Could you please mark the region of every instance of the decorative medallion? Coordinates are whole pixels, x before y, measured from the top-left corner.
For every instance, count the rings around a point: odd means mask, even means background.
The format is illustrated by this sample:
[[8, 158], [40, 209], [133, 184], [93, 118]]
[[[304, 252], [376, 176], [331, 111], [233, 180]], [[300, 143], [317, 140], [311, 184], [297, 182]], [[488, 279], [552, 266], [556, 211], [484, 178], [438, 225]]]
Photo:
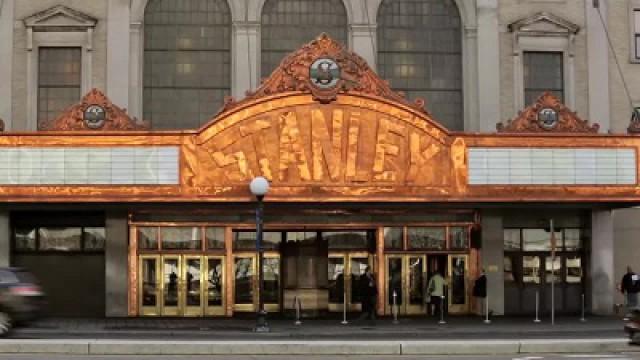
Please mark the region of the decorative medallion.
[[547, 130], [551, 130], [555, 128], [558, 124], [558, 114], [555, 109], [549, 108], [544, 108], [538, 111], [538, 122], [543, 129]]
[[98, 129], [103, 127], [105, 123], [106, 118], [106, 114], [105, 110], [101, 106], [95, 105], [90, 105], [84, 112], [83, 116], [86, 126], [91, 129]]
[[335, 100], [339, 94], [356, 94], [374, 96], [401, 103], [425, 113], [423, 100], [418, 99], [414, 102], [409, 101], [401, 94], [392, 90], [386, 81], [378, 77], [368, 65], [365, 60], [339, 43], [323, 33], [316, 39], [284, 58], [278, 67], [269, 77], [265, 79], [257, 90], [247, 92], [246, 98], [238, 102], [231, 98], [226, 100], [222, 111], [226, 111], [244, 103], [254, 101], [260, 98], [280, 93], [294, 92], [311, 94], [315, 100], [321, 103], [329, 103]]
[[555, 96], [549, 92], [545, 92], [538, 98], [536, 102], [519, 113], [517, 117], [504, 123], [498, 123], [496, 126], [498, 132], [505, 133], [597, 133], [599, 129], [599, 124], [591, 124], [586, 120], [581, 119], [577, 114], [569, 109]]
[[81, 99], [80, 103], [73, 105], [65, 110], [62, 114], [52, 121], [40, 125], [40, 130], [68, 131], [87, 130], [147, 130], [149, 127], [147, 123], [138, 123], [135, 118], [129, 117], [125, 110], [120, 108], [112, 103], [100, 90], [93, 89]]
[[337, 63], [333, 59], [327, 58], [319, 58], [313, 62], [310, 68], [310, 78], [312, 85], [324, 89], [332, 88], [336, 86], [340, 77], [340, 69]]

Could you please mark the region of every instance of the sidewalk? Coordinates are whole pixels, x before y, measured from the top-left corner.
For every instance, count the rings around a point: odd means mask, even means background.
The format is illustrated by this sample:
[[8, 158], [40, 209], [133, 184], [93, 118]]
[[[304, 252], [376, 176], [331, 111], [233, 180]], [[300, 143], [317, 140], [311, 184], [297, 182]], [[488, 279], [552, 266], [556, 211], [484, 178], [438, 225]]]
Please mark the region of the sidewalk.
[[303, 320], [303, 325], [295, 326], [292, 320], [276, 319], [270, 321], [271, 333], [256, 333], [252, 331], [255, 321], [251, 319], [200, 319], [134, 318], [112, 319], [45, 319], [24, 328], [18, 328], [10, 338], [0, 340], [0, 353], [31, 353], [105, 355], [192, 355], [199, 354], [276, 355], [280, 354], [307, 355], [436, 355], [448, 354], [466, 355], [623, 352], [640, 351], [639, 346], [630, 346], [623, 332], [623, 321], [617, 318], [591, 317], [581, 323], [578, 318], [559, 318], [553, 327], [547, 318], [538, 324], [527, 318], [494, 318], [491, 324], [484, 324], [483, 319], [475, 317], [452, 317], [443, 325], [438, 325], [435, 320], [423, 318], [401, 318], [399, 324], [393, 324], [390, 318], [378, 319], [375, 324], [355, 320], [343, 326], [340, 319], [322, 320]]

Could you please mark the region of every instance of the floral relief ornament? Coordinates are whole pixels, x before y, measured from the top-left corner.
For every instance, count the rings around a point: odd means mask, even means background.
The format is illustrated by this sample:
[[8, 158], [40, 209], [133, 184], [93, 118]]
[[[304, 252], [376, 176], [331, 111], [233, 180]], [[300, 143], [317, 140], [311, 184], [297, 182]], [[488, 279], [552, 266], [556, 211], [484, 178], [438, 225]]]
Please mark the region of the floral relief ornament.
[[149, 124], [145, 122], [140, 123], [135, 118], [131, 118], [125, 111], [114, 104], [99, 90], [94, 88], [81, 99], [80, 103], [73, 105], [65, 110], [62, 114], [52, 121], [43, 125], [40, 130], [67, 131], [100, 130], [107, 131], [130, 130], [145, 130], [149, 129]]
[[591, 124], [586, 120], [581, 119], [576, 113], [572, 111], [563, 104], [558, 97], [549, 92], [544, 92], [535, 103], [529, 106], [519, 113], [517, 117], [504, 123], [497, 123], [496, 128], [499, 133], [597, 133], [600, 127], [598, 123]]

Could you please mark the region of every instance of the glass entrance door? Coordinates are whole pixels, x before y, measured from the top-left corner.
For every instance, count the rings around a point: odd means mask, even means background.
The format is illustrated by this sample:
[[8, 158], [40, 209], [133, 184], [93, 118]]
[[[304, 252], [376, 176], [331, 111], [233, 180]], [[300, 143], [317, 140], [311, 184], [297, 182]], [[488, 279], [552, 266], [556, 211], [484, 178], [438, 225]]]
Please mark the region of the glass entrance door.
[[365, 272], [367, 266], [371, 266], [371, 255], [365, 252], [357, 252], [353, 253], [339, 253], [329, 254], [328, 263], [329, 303], [329, 311], [344, 311], [345, 298], [346, 299], [347, 311], [361, 311], [362, 293], [362, 288], [361, 279]]
[[139, 287], [141, 296], [139, 302], [140, 314], [144, 316], [193, 316], [214, 315], [224, 315], [224, 256], [177, 255], [140, 255], [140, 280]]
[[449, 255], [448, 277], [449, 281], [448, 302], [448, 308], [449, 312], [454, 314], [459, 313], [465, 313], [469, 311], [468, 276], [469, 268], [468, 259], [468, 255]]
[[385, 303], [385, 314], [392, 315], [394, 302], [398, 308], [398, 314], [402, 315], [413, 314], [425, 314], [425, 295], [426, 255], [388, 255], [386, 258], [386, 291], [387, 297]]
[[[258, 292], [259, 294], [257, 254], [240, 254], [235, 256], [234, 261], [234, 310], [240, 312], [252, 312], [257, 311], [258, 305]], [[264, 254], [263, 263], [263, 297], [264, 307], [266, 311], [271, 312], [280, 311], [281, 284], [280, 257], [278, 254]]]

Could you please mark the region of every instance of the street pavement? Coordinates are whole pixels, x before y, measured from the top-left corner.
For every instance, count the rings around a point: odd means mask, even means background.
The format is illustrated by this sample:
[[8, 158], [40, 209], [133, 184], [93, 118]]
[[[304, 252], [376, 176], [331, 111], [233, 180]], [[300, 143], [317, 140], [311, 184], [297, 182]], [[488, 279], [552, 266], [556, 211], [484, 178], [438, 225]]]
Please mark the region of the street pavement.
[[[439, 359], [456, 360], [640, 360], [640, 354], [625, 353], [617, 354], [609, 353], [611, 354], [574, 354], [552, 355], [543, 354], [539, 355], [528, 354], [525, 356], [498, 356], [494, 355], [488, 356], [412, 356], [323, 356], [305, 356], [305, 360], [333, 360], [337, 359], [358, 360], [435, 360]], [[0, 360], [299, 360], [301, 356], [288, 356], [284, 355], [272, 356], [80, 356], [58, 355], [0, 355]]]

